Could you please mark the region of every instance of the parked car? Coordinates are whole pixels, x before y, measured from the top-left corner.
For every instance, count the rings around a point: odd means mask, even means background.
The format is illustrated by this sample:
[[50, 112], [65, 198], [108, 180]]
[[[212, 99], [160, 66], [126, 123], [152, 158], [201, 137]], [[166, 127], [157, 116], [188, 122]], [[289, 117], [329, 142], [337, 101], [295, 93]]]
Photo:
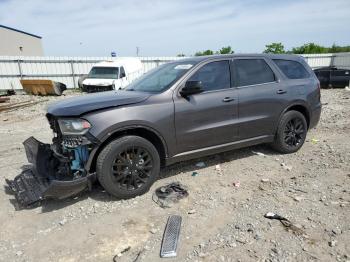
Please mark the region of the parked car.
[[140, 60], [136, 58], [121, 58], [111, 61], [106, 61], [95, 64], [91, 69], [89, 73], [82, 83], [82, 91], [87, 92], [97, 92], [114, 90], [123, 89], [134, 80], [142, 74], [142, 65]]
[[348, 69], [343, 69], [335, 67], [324, 67], [320, 68], [314, 69], [315, 74], [319, 80], [322, 88], [343, 88], [347, 86], [349, 86], [350, 78], [350, 70]]
[[[64, 198], [87, 188], [96, 177], [108, 193], [122, 199], [131, 198], [147, 192], [157, 178], [161, 167], [185, 160], [262, 143], [270, 143], [279, 153], [294, 153], [302, 147], [309, 129], [315, 127], [319, 121], [321, 110], [319, 82], [310, 67], [298, 56], [284, 55], [258, 54], [260, 55], [226, 55], [192, 58], [164, 64], [135, 81], [122, 91], [113, 91], [67, 99], [49, 106], [47, 116], [54, 133], [53, 144], [48, 145], [31, 138], [24, 142], [28, 159], [35, 168], [24, 172], [13, 181], [8, 181], [9, 185], [17, 194], [17, 198], [25, 204], [32, 203], [46, 197]], [[28, 188], [19, 192], [19, 184], [15, 181], [27, 181], [31, 182], [22, 183]]]

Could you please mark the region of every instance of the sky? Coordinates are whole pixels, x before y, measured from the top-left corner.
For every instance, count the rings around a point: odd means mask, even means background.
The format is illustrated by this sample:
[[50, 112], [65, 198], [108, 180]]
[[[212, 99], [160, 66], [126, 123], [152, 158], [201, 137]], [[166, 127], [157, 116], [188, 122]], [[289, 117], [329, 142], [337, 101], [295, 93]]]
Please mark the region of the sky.
[[274, 42], [282, 42], [287, 50], [305, 43], [313, 42], [330, 47], [334, 43], [340, 45], [350, 45], [350, 0], [191, 0], [65, 0], [0, 0], [0, 24], [38, 35], [43, 37], [44, 54], [48, 56], [109, 56], [112, 51], [116, 52], [118, 56], [134, 56], [139, 46], [139, 56], [173, 56], [181, 53], [192, 56], [195, 52], [208, 49], [217, 50], [224, 46], [231, 46], [236, 53], [259, 53], [265, 49], [265, 45]]

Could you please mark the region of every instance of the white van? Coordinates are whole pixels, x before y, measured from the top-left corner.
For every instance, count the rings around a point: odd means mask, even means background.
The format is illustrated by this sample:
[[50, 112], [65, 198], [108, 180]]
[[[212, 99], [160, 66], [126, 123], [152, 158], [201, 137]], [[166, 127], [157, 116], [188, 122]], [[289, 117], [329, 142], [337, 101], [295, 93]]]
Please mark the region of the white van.
[[123, 89], [130, 83], [137, 78], [142, 75], [142, 64], [140, 60], [136, 58], [122, 58], [111, 61], [100, 62], [94, 65], [90, 71], [87, 77], [82, 84], [82, 91], [87, 92], [96, 92], [114, 90]]

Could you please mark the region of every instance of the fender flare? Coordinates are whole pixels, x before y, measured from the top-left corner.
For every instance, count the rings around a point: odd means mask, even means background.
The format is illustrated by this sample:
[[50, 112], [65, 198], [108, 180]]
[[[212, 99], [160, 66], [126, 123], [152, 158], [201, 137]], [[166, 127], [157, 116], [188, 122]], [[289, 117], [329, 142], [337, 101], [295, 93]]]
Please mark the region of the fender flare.
[[105, 146], [107, 141], [116, 134], [120, 132], [131, 130], [139, 128], [145, 129], [153, 133], [159, 138], [162, 143], [165, 153], [165, 157], [169, 156], [168, 155], [168, 149], [167, 144], [164, 138], [159, 132], [152, 128], [146, 125], [140, 124], [135, 124], [133, 125], [123, 126], [123, 127], [112, 130], [114, 131], [109, 132], [101, 139], [99, 139], [99, 143], [96, 145], [90, 153], [88, 161], [86, 162], [84, 166], [85, 170], [89, 172], [92, 164], [94, 160], [97, 156], [96, 154]]
[[307, 111], [309, 119], [311, 118], [310, 112], [310, 108], [309, 107], [305, 101], [295, 101], [287, 106], [280, 114], [276, 125], [274, 129], [274, 135], [275, 135], [279, 124], [281, 120], [281, 119], [286, 112], [290, 110], [291, 107], [296, 106], [300, 106], [304, 107]]

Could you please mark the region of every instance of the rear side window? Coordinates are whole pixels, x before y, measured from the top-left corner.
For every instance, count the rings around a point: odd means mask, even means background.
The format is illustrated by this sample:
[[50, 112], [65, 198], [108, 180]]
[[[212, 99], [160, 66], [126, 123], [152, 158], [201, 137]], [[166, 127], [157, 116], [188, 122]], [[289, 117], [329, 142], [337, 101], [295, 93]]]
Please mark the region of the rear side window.
[[273, 60], [283, 73], [290, 79], [301, 79], [308, 78], [310, 75], [302, 64], [296, 61], [288, 60], [277, 59], [273, 59]]
[[229, 61], [217, 61], [215, 62], [211, 62], [203, 66], [191, 76], [189, 80], [194, 81], [201, 81], [204, 91], [210, 91], [230, 88], [230, 74]]
[[275, 76], [273, 72], [266, 62], [262, 59], [235, 59], [233, 63], [234, 63], [234, 68], [236, 73], [235, 77], [235, 81], [237, 86], [244, 86], [274, 82], [275, 80]]

